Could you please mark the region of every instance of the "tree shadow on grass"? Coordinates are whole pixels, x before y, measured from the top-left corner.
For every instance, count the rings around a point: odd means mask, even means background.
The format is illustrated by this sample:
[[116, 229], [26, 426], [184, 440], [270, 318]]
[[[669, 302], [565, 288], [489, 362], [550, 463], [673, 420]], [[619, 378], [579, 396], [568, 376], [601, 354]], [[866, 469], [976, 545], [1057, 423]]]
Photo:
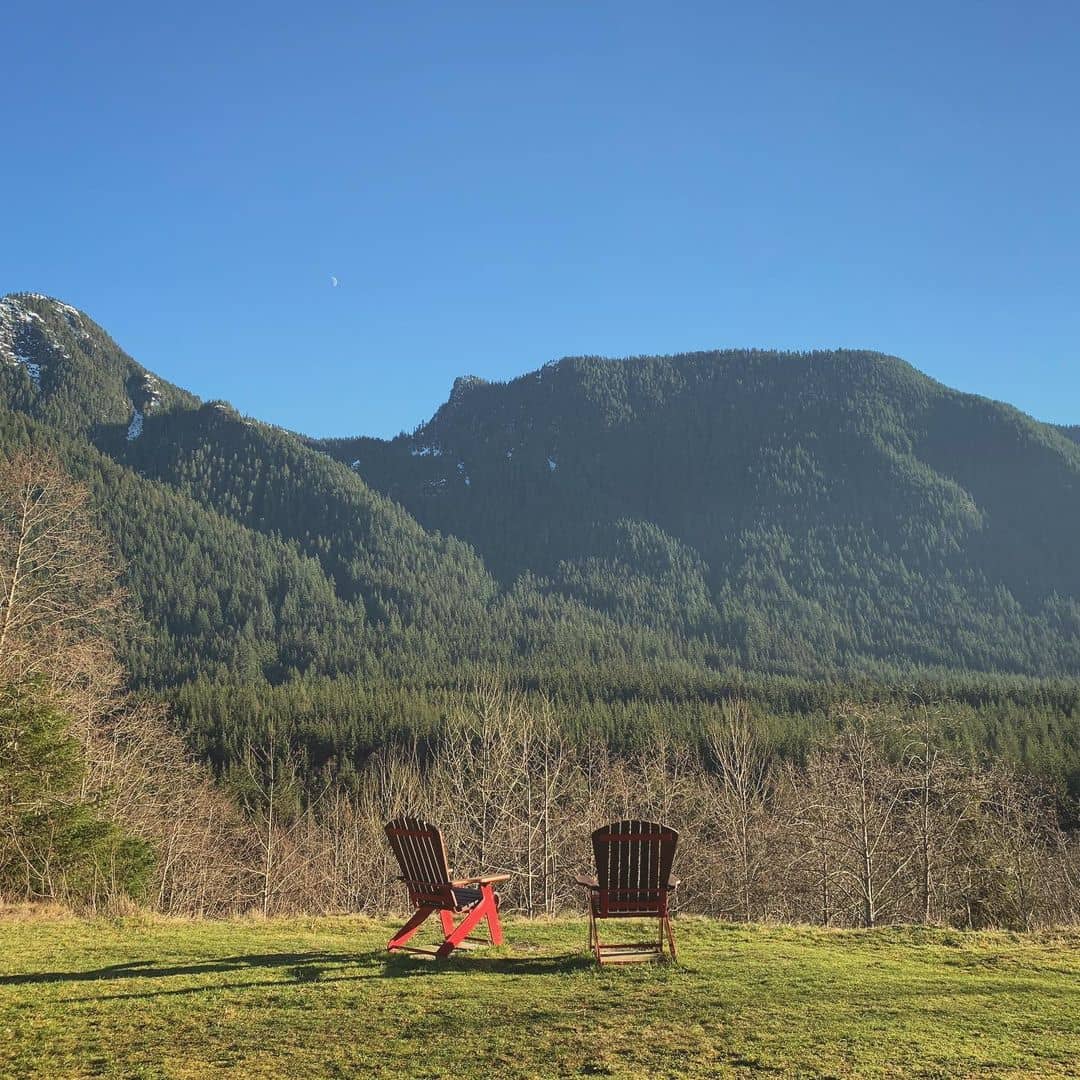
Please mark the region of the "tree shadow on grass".
[[[548, 957], [480, 956], [470, 955], [439, 961], [400, 954], [390, 955], [382, 949], [355, 953], [320, 951], [236, 955], [177, 964], [162, 964], [154, 960], [140, 959], [89, 970], [29, 972], [0, 976], [0, 987], [63, 983], [90, 983], [206, 976], [264, 970], [283, 971], [289, 980], [299, 983], [342, 981], [357, 977], [398, 977], [450, 973], [477, 973], [519, 975], [563, 974], [590, 966], [590, 958], [577, 954]], [[211, 982], [200, 986], [150, 992], [136, 995], [108, 995], [112, 997], [152, 996], [270, 984], [243, 983], [225, 984]], [[350, 975], [348, 969], [357, 969], [357, 975]], [[274, 985], [281, 985], [284, 980], [275, 980]], [[368, 968], [367, 976], [358, 973]]]
[[133, 979], [152, 979], [233, 972], [252, 969], [292, 968], [298, 981], [313, 981], [313, 972], [348, 964], [371, 963], [380, 953], [358, 953], [354, 954], [315, 951], [307, 952], [239, 955], [171, 965], [160, 965], [154, 960], [136, 960], [89, 970], [22, 973], [0, 976], [0, 987], [7, 986], [64, 982], [88, 982]]

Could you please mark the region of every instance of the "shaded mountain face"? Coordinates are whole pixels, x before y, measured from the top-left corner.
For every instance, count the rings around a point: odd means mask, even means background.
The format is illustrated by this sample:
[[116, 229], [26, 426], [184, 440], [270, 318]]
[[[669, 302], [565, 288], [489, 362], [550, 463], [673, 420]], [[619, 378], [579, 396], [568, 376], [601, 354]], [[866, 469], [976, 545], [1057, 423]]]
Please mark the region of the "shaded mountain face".
[[1008, 670], [1076, 672], [1080, 663], [1080, 562], [1074, 548], [1080, 520], [1080, 448], [1060, 430], [1036, 422], [1011, 407], [949, 390], [897, 359], [866, 352], [790, 354], [743, 351], [624, 360], [569, 358], [502, 385], [459, 379], [446, 405], [414, 434], [391, 440], [328, 440], [320, 445], [402, 504], [425, 526], [466, 539], [504, 583], [530, 571], [555, 594], [574, 597], [622, 621], [653, 627], [680, 638], [715, 642], [742, 665], [802, 672], [879, 661]]
[[146, 631], [127, 645], [127, 659], [140, 683], [160, 687], [205, 678], [237, 682], [376, 673], [455, 679], [494, 664], [538, 677], [552, 669], [709, 671], [734, 667], [811, 676], [932, 666], [1040, 674], [1080, 674], [1080, 563], [1073, 550], [1080, 520], [1080, 449], [1074, 432], [1041, 425], [1008, 406], [953, 392], [893, 358], [858, 352], [795, 354], [728, 352], [624, 360], [569, 358], [502, 385], [460, 378], [443, 408], [411, 436], [315, 441], [241, 416], [224, 402], [205, 403], [140, 366], [82, 312], [50, 298], [21, 293], [0, 300], [0, 451], [31, 443], [49, 445], [92, 487], [103, 523], [128, 562], [128, 584], [145, 617]]

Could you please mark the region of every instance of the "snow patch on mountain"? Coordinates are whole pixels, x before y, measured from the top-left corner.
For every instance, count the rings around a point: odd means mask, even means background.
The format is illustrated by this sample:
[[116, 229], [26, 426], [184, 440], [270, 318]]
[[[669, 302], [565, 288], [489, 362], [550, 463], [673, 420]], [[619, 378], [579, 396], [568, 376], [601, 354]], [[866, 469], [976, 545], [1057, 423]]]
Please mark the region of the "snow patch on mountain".
[[41, 365], [35, 362], [28, 356], [18, 353], [14, 353], [14, 359], [24, 367], [35, 386], [40, 388], [41, 372]]
[[148, 372], [142, 372], [140, 377], [132, 376], [128, 383], [133, 412], [126, 435], [127, 441], [132, 442], [139, 438], [143, 433], [146, 417], [161, 405], [160, 385], [156, 377]]
[[54, 301], [54, 306], [62, 313], [69, 324], [74, 329], [82, 329], [81, 315], [78, 310], [71, 306], [58, 301]]
[[140, 390], [144, 400], [143, 409], [148, 413], [159, 406], [161, 402], [160, 385], [156, 377], [148, 372], [143, 374]]
[[[26, 306], [18, 296], [0, 297], [0, 360], [24, 368], [35, 385], [40, 387], [41, 368], [40, 357], [36, 348], [36, 340], [45, 333], [44, 319]], [[45, 343], [61, 354], [65, 355], [53, 341], [47, 339]]]
[[43, 322], [41, 316], [27, 308], [17, 296], [8, 296], [0, 299], [0, 327], [9, 327], [18, 323]]
[[30, 292], [21, 294], [15, 294], [16, 298], [20, 297], [50, 304], [56, 310], [61, 313], [72, 327], [81, 328], [82, 324], [80, 312], [74, 307], [47, 295], [35, 292]]

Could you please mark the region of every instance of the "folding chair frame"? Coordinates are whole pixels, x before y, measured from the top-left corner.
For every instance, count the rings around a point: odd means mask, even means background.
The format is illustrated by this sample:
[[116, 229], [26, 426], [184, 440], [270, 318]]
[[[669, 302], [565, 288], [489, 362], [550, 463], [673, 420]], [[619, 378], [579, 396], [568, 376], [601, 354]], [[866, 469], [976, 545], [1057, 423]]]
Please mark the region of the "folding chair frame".
[[[628, 963], [639, 959], [639, 953], [661, 961], [677, 961], [677, 953], [666, 893], [659, 904], [656, 914], [658, 929], [657, 938], [652, 941], [604, 944], [600, 941], [598, 924], [602, 919], [619, 918], [647, 919], [655, 916], [651, 913], [611, 912], [602, 915], [597, 911], [604, 906], [607, 894], [615, 890], [604, 890], [590, 887], [589, 922], [589, 948], [594, 954], [598, 964], [611, 963]], [[605, 957], [604, 950], [617, 955]], [[624, 895], [628, 890], [616, 890]], [[665, 942], [668, 949], [665, 953]]]
[[[672, 829], [650, 822], [626, 820], [595, 830], [592, 839], [598, 877], [578, 875], [575, 880], [589, 893], [589, 947], [599, 964], [633, 962], [648, 959], [676, 961], [677, 955], [669, 904], [670, 896], [679, 883], [670, 873], [679, 835]], [[599, 921], [612, 918], [657, 919], [657, 935], [654, 940], [623, 943], [601, 943]]]

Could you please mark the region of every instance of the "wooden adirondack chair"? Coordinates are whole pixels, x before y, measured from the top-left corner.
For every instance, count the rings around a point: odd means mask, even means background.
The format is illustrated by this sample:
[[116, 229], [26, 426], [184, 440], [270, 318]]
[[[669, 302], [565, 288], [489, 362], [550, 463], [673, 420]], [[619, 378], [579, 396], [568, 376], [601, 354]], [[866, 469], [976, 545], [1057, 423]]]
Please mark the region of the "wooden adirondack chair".
[[[436, 826], [411, 818], [399, 818], [385, 825], [385, 832], [402, 871], [402, 879], [407, 887], [410, 901], [417, 909], [414, 915], [388, 943], [388, 951], [401, 950], [445, 958], [457, 947], [486, 943], [468, 936], [482, 920], [487, 919], [490, 944], [501, 945], [503, 940], [494, 885], [510, 879], [506, 874], [451, 880], [445, 844], [441, 831]], [[437, 950], [409, 948], [404, 945], [418, 930], [425, 920], [438, 911], [445, 939]], [[456, 914], [465, 914], [460, 923], [454, 922]]]
[[[670, 875], [679, 834], [675, 831], [656, 823], [636, 820], [624, 820], [598, 829], [591, 835], [598, 876], [577, 875], [576, 882], [589, 891], [589, 944], [599, 964], [676, 959], [676, 949], [669, 911], [669, 896], [680, 882]], [[655, 918], [658, 922], [658, 935], [653, 941], [624, 944], [600, 944], [598, 922], [610, 918]], [[665, 955], [665, 937], [671, 953]]]

